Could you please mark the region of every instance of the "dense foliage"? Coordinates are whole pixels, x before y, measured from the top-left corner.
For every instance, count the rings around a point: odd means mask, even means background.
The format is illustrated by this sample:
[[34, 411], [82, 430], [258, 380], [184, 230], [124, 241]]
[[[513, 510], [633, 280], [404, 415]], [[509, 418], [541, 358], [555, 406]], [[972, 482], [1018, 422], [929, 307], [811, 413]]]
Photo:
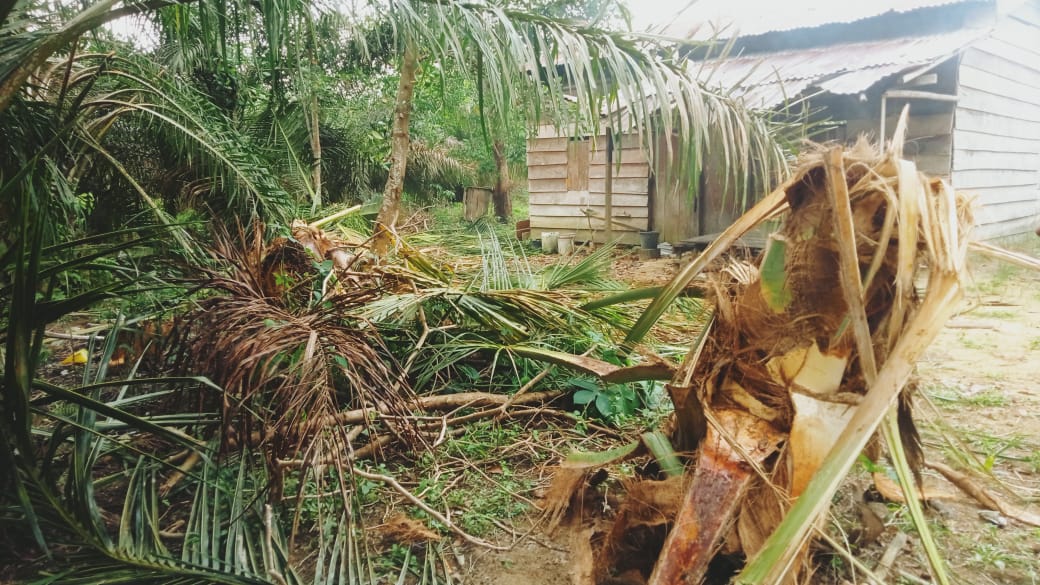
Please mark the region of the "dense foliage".
[[[498, 172], [490, 145], [501, 142], [508, 162], [522, 165], [526, 129], [547, 119], [587, 133], [623, 100], [637, 132], [677, 132], [685, 138], [681, 167], [695, 174], [712, 136], [722, 136], [735, 173], [751, 166], [768, 175], [781, 161], [766, 120], [687, 78], [675, 49], [601, 27], [623, 21], [607, 2], [592, 2], [583, 22], [566, 4], [408, 1], [370, 2], [354, 11], [290, 0], [176, 2], [103, 0], [88, 5], [22, 0], [0, 9], [0, 285], [3, 374], [0, 432], [0, 519], [19, 554], [34, 545], [51, 583], [342, 583], [374, 580], [354, 517], [361, 479], [381, 478], [354, 466], [352, 441], [379, 439], [371, 428], [352, 434], [333, 422], [343, 409], [398, 399], [390, 414], [403, 413], [414, 386], [446, 380], [449, 366], [464, 372], [469, 359], [505, 358], [503, 344], [553, 344], [560, 331], [598, 332], [611, 315], [581, 308], [579, 296], [526, 288], [507, 278], [508, 291], [472, 287], [402, 246], [403, 271], [373, 269], [358, 282], [347, 279], [365, 258], [353, 257], [344, 273], [302, 251], [295, 218], [317, 214], [329, 203], [370, 202], [387, 183], [400, 55], [410, 46], [420, 55], [404, 187], [420, 201], [446, 197], [465, 184], [491, 182]], [[82, 379], [73, 389], [49, 381], [44, 337], [53, 324], [100, 306], [110, 312], [111, 326], [86, 339]], [[164, 359], [122, 365], [119, 345], [164, 321], [155, 314], [207, 309], [182, 347], [196, 357], [173, 377]], [[365, 314], [375, 296], [411, 311], [380, 320]], [[290, 270], [270, 259], [264, 243], [296, 249]], [[647, 94], [668, 95], [678, 105], [674, 114], [662, 116]], [[301, 521], [312, 536], [312, 556], [293, 548]], [[626, 395], [622, 409], [594, 400], [603, 415], [634, 409], [636, 398]], [[419, 430], [389, 424], [395, 436], [421, 443]], [[584, 351], [595, 344], [569, 341], [550, 348]], [[469, 345], [445, 362], [445, 348], [458, 340]], [[127, 23], [142, 30], [132, 40], [119, 39]], [[427, 313], [449, 324], [431, 334]], [[427, 340], [436, 351], [413, 358]], [[323, 494], [311, 508], [293, 504]]]

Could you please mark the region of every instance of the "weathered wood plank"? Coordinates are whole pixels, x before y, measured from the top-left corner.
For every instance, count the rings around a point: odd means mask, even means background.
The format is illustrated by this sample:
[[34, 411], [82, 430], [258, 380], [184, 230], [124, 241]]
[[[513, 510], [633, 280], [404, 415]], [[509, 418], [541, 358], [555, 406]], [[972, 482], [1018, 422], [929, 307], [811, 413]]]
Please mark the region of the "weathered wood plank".
[[1015, 81], [1027, 87], [1040, 88], [1040, 72], [1031, 61], [1021, 61], [1010, 59], [981, 47], [975, 46], [965, 51], [961, 63], [961, 76], [962, 84], [965, 68], [969, 68], [974, 71], [982, 71], [1009, 80]]
[[[1014, 202], [1002, 204], [986, 205], [976, 211], [976, 221], [977, 225], [1005, 222], [1019, 219], [1032, 218], [1036, 218], [1038, 210], [1037, 199], [1030, 201]], [[1040, 197], [1040, 192], [1036, 194]]]
[[[648, 178], [618, 178], [613, 181], [613, 193], [620, 195], [645, 195], [648, 191]], [[566, 179], [528, 179], [528, 189], [530, 193], [563, 193], [573, 190], [568, 188]], [[605, 182], [603, 178], [589, 180], [587, 192], [605, 193]]]
[[1012, 186], [1032, 186], [1037, 184], [1037, 171], [1001, 170], [972, 170], [962, 171], [955, 168], [952, 175], [952, 183], [955, 188], [966, 190], [978, 188]]
[[990, 205], [998, 205], [1008, 203], [1013, 203], [1027, 201], [1036, 201], [1040, 193], [1036, 186], [1014, 186], [1010, 187], [998, 187], [978, 188], [967, 190], [965, 192], [976, 197], [976, 203], [981, 206]]
[[[646, 194], [648, 191], [648, 178], [615, 178], [612, 183], [612, 191], [616, 194]], [[605, 193], [605, 178], [599, 178], [597, 179], [590, 179], [587, 189], [591, 192]]]
[[1040, 152], [1040, 133], [1036, 139], [1012, 137], [1005, 135], [971, 131], [958, 128], [955, 139], [957, 148], [961, 150], [975, 150], [997, 152], [1033, 153]]
[[[614, 153], [614, 162], [623, 164], [634, 163], [639, 163], [648, 164], [648, 157], [639, 148], [622, 148]], [[592, 164], [606, 164], [606, 149], [592, 151]]]
[[[581, 206], [597, 205], [601, 206], [605, 204], [605, 194], [580, 191], [571, 191], [563, 193], [530, 193], [529, 198], [530, 205], [545, 205], [549, 204]], [[623, 207], [647, 207], [649, 199], [647, 195], [628, 195], [614, 194], [613, 199], [613, 205]]]
[[1036, 122], [1038, 115], [1037, 111], [1040, 106], [1040, 93], [1032, 87], [982, 71], [969, 67], [963, 67], [960, 74], [967, 78], [961, 86], [959, 106], [971, 109], [980, 109], [984, 111], [996, 111], [1012, 117]]
[[566, 165], [567, 161], [567, 151], [565, 147], [562, 151], [528, 151], [526, 159], [528, 167], [544, 165]]
[[562, 193], [567, 192], [566, 179], [528, 179], [528, 189], [530, 193], [555, 192]]
[[[957, 129], [1027, 139], [1033, 139], [1040, 134], [1040, 123], [1030, 122], [1019, 120], [988, 110], [981, 110], [959, 107], [957, 111]], [[955, 135], [955, 145], [957, 140]]]
[[567, 146], [569, 139], [565, 137], [559, 137], [557, 138], [540, 138], [528, 139], [527, 144], [527, 148], [528, 152], [559, 151], [566, 152]]
[[[532, 228], [532, 233], [537, 233], [535, 229], [560, 229], [577, 230], [588, 229], [590, 219], [585, 217], [578, 218], [574, 217], [553, 217], [531, 216]], [[649, 218], [626, 218], [614, 217], [643, 230], [647, 229]], [[601, 219], [595, 218], [591, 218], [591, 224], [594, 229], [602, 229], [605, 222]], [[615, 225], [615, 231], [620, 231], [626, 228]]]
[[1029, 153], [1015, 153], [965, 150], [957, 147], [954, 154], [955, 167], [958, 171], [977, 170], [1011, 170], [1036, 171], [1040, 170], [1040, 156], [1037, 152]]
[[[622, 163], [619, 168], [618, 165], [610, 165], [614, 168], [612, 174], [614, 178], [646, 178], [650, 176], [650, 168], [648, 163], [644, 162], [636, 163]], [[607, 164], [594, 164], [590, 168], [590, 178], [605, 178], [607, 170]]]
[[[590, 210], [600, 216], [605, 216], [605, 208], [601, 205], [587, 205], [583, 206], [547, 204], [530, 204], [528, 214], [532, 217], [586, 217], [584, 210]], [[649, 216], [649, 209], [645, 206], [623, 206], [613, 205], [613, 217], [625, 221], [629, 218], [645, 218]]]
[[1033, 55], [1033, 59], [1040, 57], [1040, 40], [1037, 36], [1037, 29], [1023, 22], [1013, 19], [1006, 19], [1002, 24], [995, 29], [992, 35], [994, 38], [1002, 40], [1010, 44], [1017, 46]]
[[970, 48], [1004, 59], [1009, 62], [1023, 64], [1027, 66], [1037, 58], [1031, 52], [1019, 46], [996, 37], [990, 36], [977, 42]]
[[528, 179], [565, 179], [567, 175], [567, 164], [555, 164], [553, 165], [544, 165], [530, 166], [528, 169]]
[[1015, 219], [1003, 222], [990, 223], [976, 226], [973, 234], [976, 238], [987, 240], [1023, 234], [1032, 233], [1040, 222], [1034, 217]]
[[590, 146], [587, 140], [575, 140], [569, 142], [567, 154], [568, 158], [567, 163], [566, 185], [568, 190], [588, 190], [589, 182], [589, 167], [590, 163], [589, 150]]
[[[566, 233], [575, 233], [575, 242], [582, 242], [593, 241], [597, 243], [605, 243], [605, 232], [601, 229], [595, 229], [590, 231], [587, 225], [582, 229], [569, 229]], [[628, 231], [618, 225], [613, 230], [615, 239], [619, 239], [621, 244], [628, 245], [637, 245], [641, 242], [637, 231]], [[542, 231], [560, 231], [556, 228], [542, 228], [532, 226], [532, 237], [539, 238]]]

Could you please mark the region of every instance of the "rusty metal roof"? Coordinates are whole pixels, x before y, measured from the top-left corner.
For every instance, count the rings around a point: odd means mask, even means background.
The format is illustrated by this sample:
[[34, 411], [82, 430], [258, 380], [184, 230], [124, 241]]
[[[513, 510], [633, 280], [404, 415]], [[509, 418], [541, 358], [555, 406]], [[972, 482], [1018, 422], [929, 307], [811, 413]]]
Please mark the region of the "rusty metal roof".
[[820, 90], [835, 94], [855, 94], [865, 90], [887, 77], [940, 62], [954, 55], [988, 33], [990, 29], [966, 29], [944, 34], [883, 40], [783, 51], [724, 59], [705, 66], [700, 77], [707, 85], [723, 88], [736, 88], [734, 93], [742, 95], [749, 106], [759, 108], [773, 108], [796, 96], [812, 90]]

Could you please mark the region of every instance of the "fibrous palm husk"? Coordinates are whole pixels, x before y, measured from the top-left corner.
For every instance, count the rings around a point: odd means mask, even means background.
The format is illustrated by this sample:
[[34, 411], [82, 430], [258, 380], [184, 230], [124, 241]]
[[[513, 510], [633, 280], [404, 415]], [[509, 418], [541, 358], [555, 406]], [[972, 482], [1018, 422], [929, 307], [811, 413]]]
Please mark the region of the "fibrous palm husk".
[[[709, 562], [735, 526], [742, 554], [750, 558], [760, 552], [792, 503], [813, 488], [814, 519], [830, 499], [816, 494], [841, 480], [817, 477], [821, 465], [832, 465], [835, 451], [860, 452], [908, 380], [914, 361], [948, 317], [957, 299], [971, 221], [969, 201], [941, 181], [919, 174], [912, 163], [901, 159], [899, 146], [882, 155], [863, 142], [850, 149], [820, 149], [805, 156], [793, 177], [736, 224], [744, 229], [787, 207], [783, 225], [770, 238], [751, 282], [729, 279], [717, 285], [718, 307], [710, 333], [692, 364], [683, 364], [688, 380], [673, 379], [672, 395], [686, 397], [677, 407], [677, 417], [695, 419], [679, 439], [679, 449], [700, 448], [693, 482], [649, 583], [656, 585], [702, 582]], [[804, 539], [813, 522], [808, 521], [792, 541], [773, 543], [790, 549], [768, 579], [747, 582], [796, 582], [804, 559]], [[912, 463], [920, 465], [920, 451], [910, 427], [902, 433]], [[725, 485], [724, 501], [706, 502], [702, 495]], [[769, 428], [771, 433], [749, 433], [752, 428]]]

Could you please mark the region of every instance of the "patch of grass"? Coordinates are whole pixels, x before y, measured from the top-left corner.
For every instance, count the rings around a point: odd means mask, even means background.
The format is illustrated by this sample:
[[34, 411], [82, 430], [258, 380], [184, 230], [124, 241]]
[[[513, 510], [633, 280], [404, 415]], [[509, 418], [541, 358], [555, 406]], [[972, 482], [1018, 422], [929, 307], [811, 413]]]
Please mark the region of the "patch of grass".
[[933, 399], [944, 405], [955, 406], [1002, 407], [1008, 405], [1008, 399], [1002, 392], [994, 388], [989, 388], [976, 392], [966, 392], [959, 388], [951, 386], [932, 386], [925, 389], [926, 393]]
[[1002, 320], [1015, 320], [1019, 318], [1019, 313], [1008, 310], [989, 310], [980, 310], [975, 313], [982, 318], [986, 318]]
[[1029, 350], [1033, 351], [1040, 350], [1040, 337], [1036, 337], [1031, 339], [1028, 345]]
[[958, 338], [958, 340], [963, 347], [974, 350], [982, 350], [987, 348], [987, 345], [970, 335], [962, 333]]

